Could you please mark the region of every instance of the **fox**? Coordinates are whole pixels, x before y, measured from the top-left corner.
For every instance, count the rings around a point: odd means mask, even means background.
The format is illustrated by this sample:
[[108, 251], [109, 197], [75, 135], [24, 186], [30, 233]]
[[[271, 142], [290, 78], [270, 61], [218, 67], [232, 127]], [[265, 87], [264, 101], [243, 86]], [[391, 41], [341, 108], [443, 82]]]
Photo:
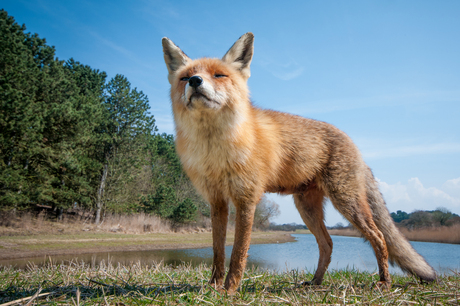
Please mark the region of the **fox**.
[[[373, 248], [378, 263], [379, 279], [376, 286], [390, 288], [389, 262], [398, 265], [403, 270], [427, 282], [436, 280], [436, 272], [412, 247], [393, 222], [372, 172], [363, 159], [357, 147], [345, 133], [331, 124], [291, 114], [256, 107], [251, 100], [247, 82], [250, 76], [250, 67], [254, 51], [254, 36], [250, 31], [239, 38], [222, 58], [201, 58], [192, 60], [167, 37], [162, 38], [162, 45], [170, 86], [170, 96], [175, 127], [175, 145], [184, 170], [197, 190], [210, 205], [211, 212], [213, 259], [212, 274], [209, 284], [217, 289], [231, 294], [237, 291], [245, 269], [256, 205], [265, 193], [276, 193], [284, 195], [293, 195], [295, 205], [306, 226], [316, 238], [320, 254], [316, 271], [311, 281], [305, 281], [303, 285], [320, 285], [331, 260], [333, 244], [324, 222], [324, 199], [329, 199], [335, 208], [357, 229]], [[234, 242], [228, 272], [224, 283], [225, 271], [225, 248], [230, 202], [234, 204], [236, 211]]]

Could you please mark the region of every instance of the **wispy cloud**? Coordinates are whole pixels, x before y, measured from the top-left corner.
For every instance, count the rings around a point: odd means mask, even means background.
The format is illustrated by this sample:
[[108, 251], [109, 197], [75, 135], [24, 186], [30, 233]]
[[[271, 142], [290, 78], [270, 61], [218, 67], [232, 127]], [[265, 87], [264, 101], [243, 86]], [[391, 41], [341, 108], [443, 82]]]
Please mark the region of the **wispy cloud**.
[[292, 71], [277, 72], [273, 72], [273, 75], [276, 77], [285, 81], [291, 80], [298, 77], [299, 76], [303, 73], [304, 69], [303, 67], [300, 67]]
[[262, 60], [258, 62], [263, 68], [269, 72], [275, 77], [282, 80], [287, 81], [294, 79], [300, 76], [304, 72], [304, 67], [299, 65], [297, 62], [291, 59], [290, 61], [285, 62], [281, 63], [269, 60]]
[[120, 53], [126, 56], [131, 58], [135, 58], [134, 53], [124, 48], [105, 38], [101, 36], [97, 33], [93, 31], [89, 31], [91, 35], [97, 39], [100, 42], [111, 48]]
[[166, 1], [152, 1], [144, 0], [143, 3], [142, 12], [147, 14], [148, 16], [156, 18], [151, 21], [154, 22], [159, 19], [160, 20], [169, 20], [172, 18], [175, 20], [180, 20], [181, 16], [179, 12], [176, 7], [172, 4]]
[[127, 58], [131, 61], [139, 65], [148, 69], [153, 69], [152, 65], [150, 65], [146, 64], [146, 61], [138, 58], [135, 53], [131, 51], [100, 35], [96, 32], [89, 30], [89, 34], [94, 37], [97, 41], [105, 45], [126, 57]]

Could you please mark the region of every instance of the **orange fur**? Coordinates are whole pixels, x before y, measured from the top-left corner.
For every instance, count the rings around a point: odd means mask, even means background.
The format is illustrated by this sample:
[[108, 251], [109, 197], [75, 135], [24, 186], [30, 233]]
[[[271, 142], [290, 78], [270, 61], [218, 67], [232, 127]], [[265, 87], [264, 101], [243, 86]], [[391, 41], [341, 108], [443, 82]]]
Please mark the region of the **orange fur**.
[[[318, 267], [312, 284], [320, 284], [329, 264], [332, 251], [332, 241], [325, 227], [323, 219], [323, 199], [328, 196], [334, 205], [370, 242], [376, 254], [382, 284], [390, 285], [390, 276], [388, 272], [388, 257], [400, 264], [404, 269], [427, 280], [434, 279], [434, 272], [401, 236], [392, 222], [369, 168], [365, 165], [357, 148], [346, 134], [329, 124], [284, 113], [256, 108], [250, 101], [247, 81], [253, 50], [253, 34], [247, 33], [238, 40], [221, 60], [206, 58], [192, 60], [167, 38], [163, 38], [163, 48], [171, 85], [171, 98], [176, 130], [177, 151], [186, 172], [197, 189], [211, 205], [214, 255], [213, 272], [210, 283], [219, 288], [223, 285], [230, 294], [236, 290], [242, 277], [246, 262], [255, 208], [264, 192], [275, 192], [294, 195], [296, 205], [303, 219], [318, 241], [320, 256]], [[235, 240], [228, 274], [224, 285], [224, 251], [229, 201], [233, 202], [236, 208]], [[388, 252], [387, 240], [415, 253], [411, 255], [416, 265], [411, 265]]]

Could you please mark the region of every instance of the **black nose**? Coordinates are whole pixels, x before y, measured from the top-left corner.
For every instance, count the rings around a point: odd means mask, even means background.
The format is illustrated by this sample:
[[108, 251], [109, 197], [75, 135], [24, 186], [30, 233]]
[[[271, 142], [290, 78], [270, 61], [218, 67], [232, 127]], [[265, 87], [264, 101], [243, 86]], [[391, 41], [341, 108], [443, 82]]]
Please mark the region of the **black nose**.
[[200, 76], [193, 76], [191, 77], [190, 77], [189, 81], [189, 85], [195, 88], [199, 87], [202, 84], [203, 80]]

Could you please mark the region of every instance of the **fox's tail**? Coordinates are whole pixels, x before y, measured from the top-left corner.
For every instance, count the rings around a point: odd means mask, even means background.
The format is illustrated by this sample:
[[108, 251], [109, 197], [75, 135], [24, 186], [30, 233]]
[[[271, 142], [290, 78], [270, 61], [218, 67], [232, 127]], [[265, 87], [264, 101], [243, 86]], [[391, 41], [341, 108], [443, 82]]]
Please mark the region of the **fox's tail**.
[[425, 260], [421, 255], [417, 253], [395, 225], [392, 218], [389, 213], [382, 195], [379, 190], [377, 182], [376, 182], [370, 169], [369, 169], [366, 174], [367, 195], [369, 204], [371, 208], [375, 224], [383, 234], [386, 242], [389, 254], [389, 260], [391, 264], [396, 264], [400, 266], [402, 270], [417, 276], [421, 279], [429, 282], [436, 279], [436, 275], [435, 271]]

